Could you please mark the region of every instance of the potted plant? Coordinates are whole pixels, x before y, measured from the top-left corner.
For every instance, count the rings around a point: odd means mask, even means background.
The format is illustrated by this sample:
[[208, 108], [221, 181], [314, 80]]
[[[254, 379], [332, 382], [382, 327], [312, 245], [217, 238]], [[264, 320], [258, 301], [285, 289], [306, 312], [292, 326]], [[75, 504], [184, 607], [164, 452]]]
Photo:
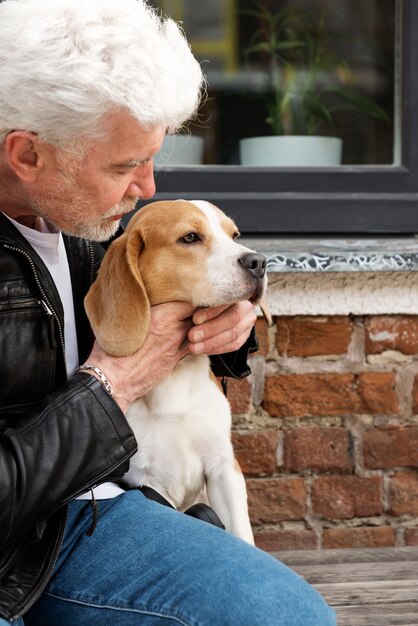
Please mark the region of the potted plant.
[[[246, 165], [299, 166], [320, 166], [337, 165], [341, 162], [342, 142], [337, 136], [335, 114], [343, 109], [350, 109], [362, 112], [375, 118], [389, 122], [388, 114], [373, 100], [351, 86], [353, 75], [347, 60], [337, 53], [333, 44], [340, 35], [331, 32], [327, 27], [328, 11], [324, 10], [319, 14], [293, 6], [288, 6], [281, 10], [273, 13], [260, 0], [254, 0], [254, 10], [244, 11], [257, 19], [259, 25], [245, 52], [250, 64], [256, 58], [264, 63], [265, 90], [260, 95], [265, 102], [266, 120], [272, 130], [274, 136], [249, 138], [240, 140], [241, 163]], [[276, 143], [283, 144], [276, 149]]]
[[170, 135], [166, 135], [160, 150], [154, 157], [154, 163], [157, 168], [173, 166], [185, 166], [198, 165], [202, 164], [204, 148], [204, 138], [199, 136], [194, 136], [187, 133], [177, 133]]

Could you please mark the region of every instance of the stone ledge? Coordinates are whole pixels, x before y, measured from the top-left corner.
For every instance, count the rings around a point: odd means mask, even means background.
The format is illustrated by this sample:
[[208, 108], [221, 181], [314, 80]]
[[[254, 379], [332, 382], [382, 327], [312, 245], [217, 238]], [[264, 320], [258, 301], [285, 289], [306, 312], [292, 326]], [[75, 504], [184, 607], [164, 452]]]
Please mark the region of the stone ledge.
[[403, 238], [387, 237], [378, 239], [362, 238], [261, 238], [243, 237], [239, 242], [266, 255], [268, 259], [268, 273], [303, 272], [318, 272], [322, 273], [335, 272], [403, 272], [418, 271], [418, 238], [412, 237]]
[[408, 272], [319, 272], [315, 273], [303, 272], [269, 272], [269, 285], [266, 298], [272, 315], [284, 316], [307, 315], [343, 315], [418, 314], [418, 271]]

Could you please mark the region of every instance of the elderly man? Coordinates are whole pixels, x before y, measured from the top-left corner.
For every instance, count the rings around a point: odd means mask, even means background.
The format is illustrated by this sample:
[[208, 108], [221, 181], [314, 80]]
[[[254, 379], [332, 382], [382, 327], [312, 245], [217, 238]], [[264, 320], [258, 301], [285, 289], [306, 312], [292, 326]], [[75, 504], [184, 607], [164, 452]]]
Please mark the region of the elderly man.
[[[249, 302], [230, 307], [196, 311], [182, 302], [154, 306], [148, 338], [138, 352], [128, 357], [110, 357], [94, 344], [83, 308], [83, 299], [96, 274], [104, 249], [100, 243], [116, 235], [121, 217], [134, 208], [136, 200], [154, 195], [153, 160], [167, 131], [176, 131], [197, 109], [203, 83], [201, 71], [178, 27], [170, 20], [162, 20], [140, 0], [5, 0], [0, 5], [0, 382], [0, 622], [22, 625], [157, 624], [318, 625], [334, 624], [333, 614], [314, 590], [276, 560], [223, 531], [149, 500], [138, 490], [123, 490], [115, 480], [124, 474], [138, 446], [124, 415], [132, 400], [155, 387], [187, 352], [217, 355], [217, 367], [238, 376], [247, 374], [246, 355], [252, 346], [249, 336], [256, 316]], [[77, 370], [87, 359], [96, 369]], [[112, 381], [114, 396], [109, 395], [104, 378]]]

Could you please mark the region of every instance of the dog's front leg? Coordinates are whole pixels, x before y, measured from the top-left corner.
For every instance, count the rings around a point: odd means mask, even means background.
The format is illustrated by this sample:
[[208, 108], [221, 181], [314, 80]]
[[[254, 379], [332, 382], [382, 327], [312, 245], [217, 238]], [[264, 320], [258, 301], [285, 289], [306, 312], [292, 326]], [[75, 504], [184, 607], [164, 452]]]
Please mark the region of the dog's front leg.
[[234, 465], [225, 462], [221, 465], [213, 469], [206, 477], [206, 486], [208, 499], [211, 506], [219, 516], [227, 531], [254, 545], [254, 539], [248, 513], [247, 495], [244, 477], [236, 460]]

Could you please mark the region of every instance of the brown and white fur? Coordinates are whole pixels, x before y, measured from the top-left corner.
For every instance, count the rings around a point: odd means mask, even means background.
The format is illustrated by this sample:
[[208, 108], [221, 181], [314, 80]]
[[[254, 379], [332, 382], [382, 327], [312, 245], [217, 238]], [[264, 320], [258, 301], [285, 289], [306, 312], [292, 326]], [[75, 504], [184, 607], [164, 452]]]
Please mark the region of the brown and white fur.
[[[252, 256], [260, 262], [261, 256], [236, 242], [238, 231], [233, 221], [208, 201], [169, 201], [154, 202], [139, 210], [130, 221], [124, 234], [111, 245], [102, 264], [98, 277], [85, 299], [86, 310], [99, 345], [108, 353], [118, 356], [130, 354], [139, 349], [146, 336], [150, 315], [150, 306], [171, 301], [185, 301], [196, 307], [210, 307], [248, 299], [258, 303], [266, 288], [265, 268], [257, 273], [248, 261]], [[209, 356], [204, 355], [188, 355], [178, 363], [170, 375], [152, 391], [137, 399], [128, 410], [127, 417], [139, 444], [139, 450], [132, 459], [126, 482], [131, 486], [149, 486], [157, 491], [179, 510], [185, 510], [195, 502], [204, 488], [210, 505], [219, 516], [227, 530], [250, 543], [254, 542], [248, 514], [245, 482], [238, 464], [234, 458], [230, 435], [231, 419], [230, 407], [210, 370]]]

